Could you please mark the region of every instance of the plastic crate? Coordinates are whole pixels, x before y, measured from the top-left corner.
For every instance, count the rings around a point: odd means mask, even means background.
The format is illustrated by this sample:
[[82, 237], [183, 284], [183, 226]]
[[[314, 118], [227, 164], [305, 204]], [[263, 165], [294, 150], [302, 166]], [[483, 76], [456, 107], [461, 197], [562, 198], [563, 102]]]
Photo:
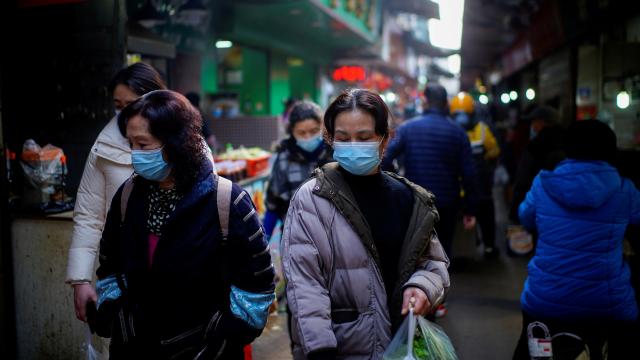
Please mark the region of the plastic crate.
[[255, 159], [250, 159], [246, 160], [247, 165], [246, 172], [248, 177], [253, 177], [258, 175], [268, 169], [269, 165], [269, 160], [272, 155], [265, 155]]

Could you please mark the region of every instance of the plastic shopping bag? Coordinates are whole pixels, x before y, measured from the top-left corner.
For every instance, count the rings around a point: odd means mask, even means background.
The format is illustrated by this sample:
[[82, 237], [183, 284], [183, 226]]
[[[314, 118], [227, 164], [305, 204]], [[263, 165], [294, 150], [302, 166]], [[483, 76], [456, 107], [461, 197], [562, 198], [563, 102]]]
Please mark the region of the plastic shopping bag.
[[108, 357], [97, 350], [93, 345], [93, 337], [88, 326], [85, 333], [85, 340], [83, 344], [84, 349], [86, 353], [86, 360], [106, 360]]
[[[412, 346], [413, 359], [418, 360], [457, 360], [458, 358], [454, 348], [449, 338], [441, 327], [427, 320], [421, 316], [415, 316], [411, 314], [403, 321], [383, 356], [383, 360], [399, 360], [412, 359], [408, 356], [408, 352]], [[411, 340], [411, 337], [412, 330], [415, 330], [415, 334]], [[415, 321], [411, 321], [412, 315], [417, 321], [417, 325]], [[409, 341], [412, 342], [410, 346]]]

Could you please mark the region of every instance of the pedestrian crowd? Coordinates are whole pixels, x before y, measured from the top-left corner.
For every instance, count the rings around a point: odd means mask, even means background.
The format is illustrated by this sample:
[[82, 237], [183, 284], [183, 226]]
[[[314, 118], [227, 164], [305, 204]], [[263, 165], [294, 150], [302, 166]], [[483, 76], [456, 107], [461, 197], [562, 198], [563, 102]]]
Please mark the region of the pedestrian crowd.
[[[465, 230], [476, 231], [488, 260], [500, 257], [496, 240], [494, 174], [515, 149], [502, 141], [487, 111], [466, 92], [449, 97], [443, 86], [429, 82], [424, 92], [425, 110], [393, 129], [392, 115], [384, 100], [372, 90], [349, 89], [337, 96], [324, 111], [312, 101], [290, 101], [285, 115], [286, 136], [277, 147], [266, 192], [266, 215], [262, 219], [247, 190], [217, 175], [211, 149], [218, 146], [198, 107], [198, 95], [185, 96], [167, 89], [157, 71], [140, 62], [118, 72], [110, 86], [116, 114], [99, 135], [91, 149], [78, 192], [66, 282], [73, 287], [76, 316], [100, 336], [110, 338], [109, 355], [111, 359], [245, 359], [244, 348], [263, 333], [275, 296], [275, 270], [268, 241], [280, 223], [282, 232], [281, 248], [291, 349], [294, 359], [382, 359], [393, 337], [409, 313], [435, 321], [448, 312], [446, 301], [457, 259], [453, 252], [456, 227], [461, 218]], [[629, 268], [623, 257], [623, 240], [628, 224], [640, 224], [640, 191], [616, 169], [616, 136], [609, 126], [596, 120], [576, 121], [565, 128], [554, 110], [543, 105], [526, 114], [531, 136], [516, 166], [510, 166], [514, 186], [510, 218], [534, 234], [535, 246], [521, 298], [523, 328], [513, 359], [529, 359], [544, 339], [531, 338], [532, 327], [543, 326], [551, 336], [568, 333], [580, 338], [594, 358], [622, 359], [632, 352], [640, 336], [638, 306]]]

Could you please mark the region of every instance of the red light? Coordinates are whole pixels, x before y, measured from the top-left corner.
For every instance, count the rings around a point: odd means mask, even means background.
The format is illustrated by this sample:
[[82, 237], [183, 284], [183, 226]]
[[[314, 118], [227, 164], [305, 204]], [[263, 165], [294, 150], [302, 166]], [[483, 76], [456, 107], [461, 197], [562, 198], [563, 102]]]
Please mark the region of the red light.
[[335, 69], [332, 76], [335, 81], [344, 81], [351, 82], [360, 81], [364, 81], [366, 77], [365, 69], [361, 66], [342, 66], [336, 69]]

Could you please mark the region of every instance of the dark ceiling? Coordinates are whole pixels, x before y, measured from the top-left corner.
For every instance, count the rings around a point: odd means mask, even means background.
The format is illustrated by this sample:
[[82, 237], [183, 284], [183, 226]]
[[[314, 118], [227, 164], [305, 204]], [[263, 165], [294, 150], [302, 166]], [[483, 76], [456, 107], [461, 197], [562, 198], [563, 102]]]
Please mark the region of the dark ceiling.
[[476, 78], [485, 73], [494, 65], [498, 58], [516, 39], [519, 33], [530, 25], [533, 17], [539, 9], [542, 0], [466, 0], [463, 21], [463, 31], [461, 49], [462, 64], [461, 71], [461, 89], [468, 89], [473, 86]]

